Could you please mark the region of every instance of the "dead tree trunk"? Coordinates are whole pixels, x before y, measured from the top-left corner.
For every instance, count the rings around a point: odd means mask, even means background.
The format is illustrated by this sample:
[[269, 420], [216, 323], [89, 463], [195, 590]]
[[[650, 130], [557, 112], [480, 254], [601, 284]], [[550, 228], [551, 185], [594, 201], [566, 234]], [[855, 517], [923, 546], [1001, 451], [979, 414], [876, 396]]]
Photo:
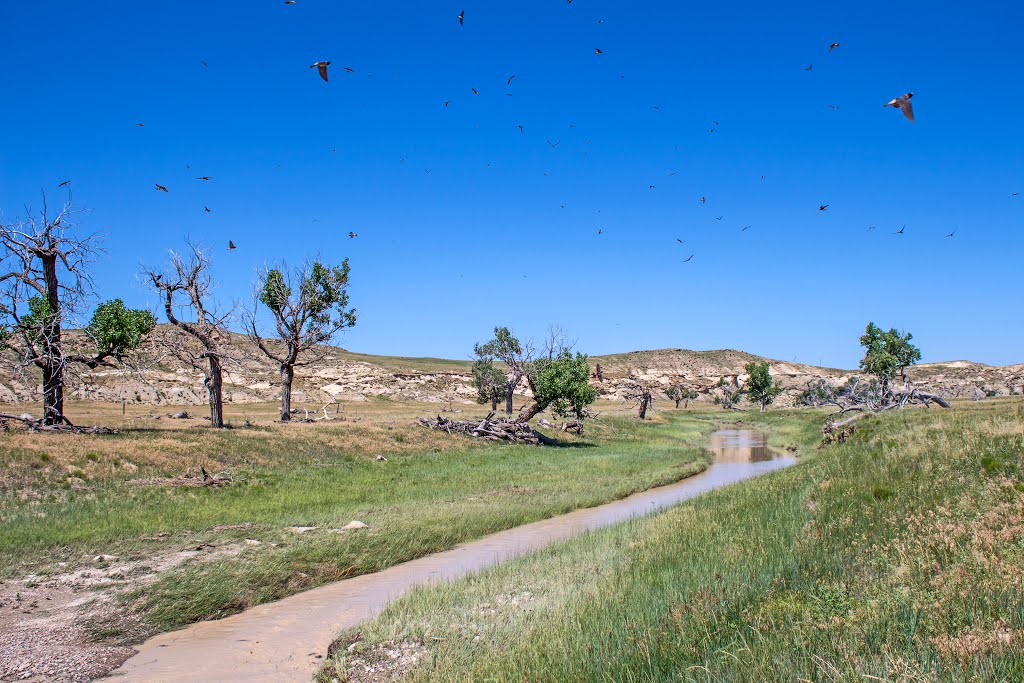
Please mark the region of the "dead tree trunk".
[[291, 418], [291, 400], [292, 386], [294, 378], [294, 367], [287, 364], [281, 364], [280, 368], [281, 382], [281, 399], [280, 418], [282, 422], [288, 422]]
[[492, 412], [496, 413], [500, 397], [498, 392], [496, 391], [492, 391], [491, 398], [491, 406]]
[[[643, 420], [646, 419], [646, 415], [649, 407], [652, 401], [651, 391], [645, 390], [640, 397], [639, 406], [639, 419]], [[678, 400], [677, 402], [677, 408], [678, 406]]]
[[597, 363], [596, 370], [596, 376], [599, 382], [603, 384], [603, 369], [601, 365]]
[[221, 428], [224, 426], [223, 415], [223, 403], [222, 388], [223, 382], [221, 361], [219, 357], [211, 355], [209, 358], [209, 371], [205, 382], [208, 390], [209, 402], [211, 414], [211, 426], [215, 428]]
[[63, 412], [64, 400], [63, 368], [59, 361], [55, 363], [49, 360], [42, 367], [43, 399], [43, 424], [48, 425], [61, 424], [67, 422]]

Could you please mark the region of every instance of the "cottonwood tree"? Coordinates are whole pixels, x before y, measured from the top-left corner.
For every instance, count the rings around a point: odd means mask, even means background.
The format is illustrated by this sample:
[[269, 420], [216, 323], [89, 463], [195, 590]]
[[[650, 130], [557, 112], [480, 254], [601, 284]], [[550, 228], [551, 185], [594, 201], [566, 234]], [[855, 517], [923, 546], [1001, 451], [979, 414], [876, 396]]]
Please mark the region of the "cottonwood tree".
[[[885, 412], [911, 404], [938, 405], [947, 409], [951, 405], [940, 395], [913, 387], [906, 377], [905, 369], [922, 358], [920, 350], [911, 343], [912, 334], [900, 332], [894, 328], [884, 331], [871, 321], [860, 339], [860, 345], [866, 350], [859, 367], [869, 374], [870, 379], [853, 378], [843, 387], [831, 395], [823, 393], [825, 400], [838, 408], [838, 412], [827, 417], [823, 429], [826, 440], [842, 440], [855, 426], [850, 423], [865, 415]], [[850, 412], [858, 413], [841, 421], [835, 418]], [[894, 381], [898, 378], [902, 381], [902, 386], [895, 386]]]
[[525, 379], [533, 395], [534, 402], [522, 409], [514, 422], [525, 423], [549, 407], [560, 417], [574, 416], [582, 420], [587, 408], [596, 398], [596, 392], [589, 384], [590, 370], [586, 355], [571, 352], [572, 344], [565, 341], [564, 333], [557, 327], [550, 328], [543, 346], [545, 355], [534, 359], [532, 343], [521, 343], [507, 327], [495, 327], [493, 340], [473, 346], [478, 360], [501, 360], [507, 368], [505, 389], [506, 413], [511, 416], [513, 393], [520, 382]]
[[634, 401], [638, 411], [638, 416], [640, 420], [645, 420], [647, 415], [648, 410], [652, 408], [654, 403], [654, 397], [651, 387], [646, 383], [634, 378], [626, 391], [625, 399]]
[[745, 370], [749, 377], [747, 384], [747, 390], [750, 401], [759, 404], [762, 414], [781, 391], [781, 386], [772, 379], [768, 362], [752, 362], [745, 364]]
[[865, 354], [859, 364], [861, 369], [877, 378], [881, 384], [883, 391], [888, 391], [890, 383], [898, 377], [906, 381], [905, 369], [921, 359], [921, 351], [911, 343], [913, 335], [909, 333], [903, 334], [893, 328], [886, 332], [870, 321], [864, 333], [860, 338], [860, 345], [865, 348]]
[[291, 397], [295, 368], [322, 359], [327, 350], [322, 346], [330, 341], [341, 331], [356, 325], [356, 311], [349, 306], [348, 286], [350, 270], [347, 258], [339, 266], [334, 266], [315, 260], [293, 271], [283, 267], [266, 268], [257, 275], [256, 300], [267, 308], [273, 316], [277, 337], [273, 345], [260, 333], [255, 308], [248, 316], [247, 334], [267, 357], [278, 363], [281, 379], [281, 401], [280, 416], [282, 421], [291, 421]]
[[179, 331], [160, 340], [166, 350], [180, 360], [203, 374], [210, 410], [211, 427], [224, 428], [223, 411], [223, 371], [225, 363], [233, 359], [231, 342], [227, 327], [233, 310], [221, 311], [215, 296], [211, 269], [212, 263], [210, 253], [198, 243], [188, 242], [186, 253], [171, 252], [169, 266], [162, 270], [144, 269], [142, 275], [162, 299], [165, 317]]
[[507, 379], [504, 372], [499, 368], [495, 366], [493, 358], [485, 356], [478, 356], [474, 361], [472, 368], [473, 381], [477, 391], [477, 402], [483, 404], [490, 402], [492, 411], [497, 411], [498, 403], [506, 397], [507, 389]]
[[686, 402], [684, 407], [688, 407], [689, 400], [698, 397], [697, 392], [682, 384], [672, 385], [665, 393], [667, 397], [675, 402], [675, 408], [679, 409], [682, 402]]
[[155, 322], [150, 312], [127, 309], [119, 299], [103, 303], [95, 311], [86, 329], [94, 347], [91, 354], [68, 352], [63, 335], [65, 325], [74, 323], [93, 297], [95, 290], [90, 268], [102, 251], [98, 233], [80, 234], [75, 218], [79, 212], [68, 199], [55, 214], [51, 214], [44, 195], [42, 210], [35, 214], [29, 207], [26, 218], [9, 223], [0, 219], [0, 347], [13, 362], [15, 372], [23, 373], [30, 368], [38, 369], [42, 378], [43, 425], [71, 424], [64, 414], [65, 381], [68, 370], [77, 365], [94, 369], [102, 365], [117, 367], [114, 361], [123, 362], [153, 328]]
[[528, 376], [532, 359], [532, 345], [521, 343], [507, 327], [494, 327], [494, 339], [482, 344], [474, 344], [474, 355], [479, 359], [486, 359], [499, 360], [506, 365], [505, 408], [506, 414], [511, 416], [513, 412], [513, 400], [515, 390], [524, 377]]
[[538, 414], [549, 407], [555, 415], [563, 418], [574, 417], [579, 420], [583, 420], [587, 413], [586, 408], [596, 400], [596, 390], [589, 383], [590, 368], [587, 356], [578, 352], [574, 355], [569, 349], [562, 349], [552, 358], [541, 358], [531, 364], [526, 375], [535, 403], [524, 408], [516, 418], [516, 422], [527, 423]]

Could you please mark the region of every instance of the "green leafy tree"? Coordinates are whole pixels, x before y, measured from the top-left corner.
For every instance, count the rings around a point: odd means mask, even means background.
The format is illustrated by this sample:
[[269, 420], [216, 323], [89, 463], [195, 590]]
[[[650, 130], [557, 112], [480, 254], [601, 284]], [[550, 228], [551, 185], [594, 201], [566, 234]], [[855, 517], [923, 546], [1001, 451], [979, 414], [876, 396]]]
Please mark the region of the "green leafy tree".
[[156, 319], [152, 312], [146, 310], [128, 309], [120, 298], [99, 304], [85, 330], [96, 345], [97, 357], [102, 358], [111, 357], [122, 358], [129, 352], [139, 348], [146, 336], [150, 335], [156, 324]]
[[884, 331], [872, 322], [867, 325], [865, 333], [860, 337], [860, 345], [865, 348], [865, 354], [860, 363], [860, 368], [877, 378], [881, 384], [883, 392], [888, 393], [890, 382], [897, 378], [905, 379], [905, 369], [921, 360], [921, 351], [910, 342], [913, 338], [911, 333], [902, 334], [894, 328]]
[[767, 408], [781, 391], [780, 385], [772, 379], [768, 362], [751, 362], [745, 365], [745, 371], [749, 376], [747, 391], [750, 401], [759, 404], [761, 412], [765, 412]]
[[665, 392], [667, 397], [675, 402], [676, 409], [680, 408], [680, 404], [685, 400], [688, 408], [688, 401], [698, 396], [697, 392], [682, 384], [672, 386]]
[[541, 358], [533, 363], [528, 378], [534, 397], [534, 404], [524, 409], [517, 418], [517, 422], [527, 422], [545, 409], [550, 408], [554, 414], [560, 417], [574, 417], [582, 420], [586, 414], [586, 408], [596, 400], [596, 390], [589, 383], [590, 368], [587, 355], [563, 350], [552, 358]]
[[473, 381], [477, 391], [477, 402], [481, 404], [491, 403], [491, 410], [496, 411], [499, 402], [505, 398], [507, 387], [507, 379], [504, 372], [495, 365], [492, 357], [480, 356], [474, 362], [472, 368]]
[[[69, 368], [77, 364], [95, 369], [101, 365], [116, 367], [114, 361], [123, 361], [128, 353], [135, 350], [152, 328], [152, 316], [145, 311], [130, 311], [119, 301], [100, 304], [88, 328], [96, 347], [94, 354], [73, 353], [67, 349], [63, 336], [65, 325], [77, 322], [95, 297], [90, 267], [102, 252], [98, 235], [80, 233], [74, 217], [79, 212], [68, 200], [56, 214], [50, 211], [44, 197], [43, 210], [11, 223], [0, 221], [0, 348], [19, 374], [33, 367], [40, 372], [42, 385], [43, 423], [47, 425], [70, 423], [64, 414], [65, 378]], [[118, 330], [112, 320], [115, 315], [127, 328]]]
[[248, 334], [266, 356], [278, 363], [281, 377], [281, 421], [289, 421], [291, 416], [291, 397], [295, 368], [322, 358], [324, 351], [323, 346], [330, 341], [340, 332], [356, 324], [356, 311], [349, 306], [348, 288], [350, 271], [349, 262], [347, 258], [337, 267], [314, 260], [295, 271], [271, 267], [258, 274], [256, 299], [272, 314], [277, 335], [275, 343], [268, 342], [260, 333], [255, 309], [248, 318]]
[[505, 410], [507, 415], [511, 416], [513, 411], [513, 399], [515, 390], [524, 377], [528, 376], [532, 364], [530, 347], [521, 343], [507, 327], [494, 327], [494, 339], [484, 343], [479, 343], [474, 346], [474, 354], [479, 358], [489, 358], [503, 362], [507, 368], [505, 388]]

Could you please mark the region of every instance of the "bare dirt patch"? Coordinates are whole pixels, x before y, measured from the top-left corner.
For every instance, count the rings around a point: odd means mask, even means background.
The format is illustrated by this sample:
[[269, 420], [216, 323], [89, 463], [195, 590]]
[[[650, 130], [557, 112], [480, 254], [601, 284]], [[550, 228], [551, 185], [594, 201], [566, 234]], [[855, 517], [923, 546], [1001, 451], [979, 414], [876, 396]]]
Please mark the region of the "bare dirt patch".
[[117, 601], [118, 595], [154, 581], [160, 573], [189, 562], [203, 562], [238, 553], [241, 547], [235, 543], [216, 546], [208, 545], [171, 552], [144, 560], [126, 561], [111, 555], [96, 555], [92, 565], [49, 575], [30, 575], [0, 583], [0, 681], [87, 681], [103, 675], [119, 666], [136, 652], [129, 644], [142, 641], [156, 631], [137, 616], [120, 608]]

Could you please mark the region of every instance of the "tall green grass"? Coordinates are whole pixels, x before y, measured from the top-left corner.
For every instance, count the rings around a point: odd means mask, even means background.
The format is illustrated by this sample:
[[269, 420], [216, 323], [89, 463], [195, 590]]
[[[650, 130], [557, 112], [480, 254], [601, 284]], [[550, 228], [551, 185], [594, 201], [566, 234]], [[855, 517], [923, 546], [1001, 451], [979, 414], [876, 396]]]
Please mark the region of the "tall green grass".
[[[556, 448], [495, 445], [471, 441], [464, 450], [391, 455], [385, 463], [357, 454], [327, 449], [297, 453], [293, 464], [285, 452], [263, 459], [276, 465], [238, 467], [233, 484], [224, 488], [176, 488], [127, 486], [124, 481], [98, 480], [87, 490], [71, 490], [57, 499], [11, 502], [0, 510], [0, 571], [10, 574], [53, 571], [57, 559], [80, 565], [101, 552], [139, 561], [210, 542], [218, 547], [237, 546], [232, 554], [169, 571], [133, 594], [129, 605], [160, 629], [172, 629], [197, 620], [222, 616], [326, 582], [378, 570], [494, 532], [678, 480], [702, 470], [709, 463], [704, 444], [712, 423], [687, 416], [660, 424], [640, 424], [628, 419], [611, 420], [596, 439]], [[246, 437], [244, 448], [280, 449], [294, 445], [291, 441], [276, 442], [270, 432], [264, 441]], [[371, 528], [349, 534], [328, 533], [357, 518]], [[230, 436], [211, 434], [210, 447], [223, 448], [231, 443]], [[301, 535], [287, 529], [293, 526], [322, 527]], [[242, 524], [248, 528], [217, 530], [216, 526]], [[189, 432], [189, 439], [203, 439], [205, 435]], [[243, 538], [260, 541], [260, 545], [242, 543]]]
[[[414, 681], [1018, 681], [1024, 678], [1024, 410], [1020, 403], [1004, 402], [945, 411], [917, 410], [868, 419], [848, 443], [826, 448], [793, 468], [703, 496], [667, 512], [596, 532], [454, 583], [414, 591], [388, 608], [380, 617], [342, 638], [345, 643], [321, 675], [343, 681], [352, 658], [373, 662], [386, 642], [428, 646], [430, 655], [406, 675]], [[769, 416], [763, 420], [782, 420], [807, 443], [813, 434], [787, 417]]]

